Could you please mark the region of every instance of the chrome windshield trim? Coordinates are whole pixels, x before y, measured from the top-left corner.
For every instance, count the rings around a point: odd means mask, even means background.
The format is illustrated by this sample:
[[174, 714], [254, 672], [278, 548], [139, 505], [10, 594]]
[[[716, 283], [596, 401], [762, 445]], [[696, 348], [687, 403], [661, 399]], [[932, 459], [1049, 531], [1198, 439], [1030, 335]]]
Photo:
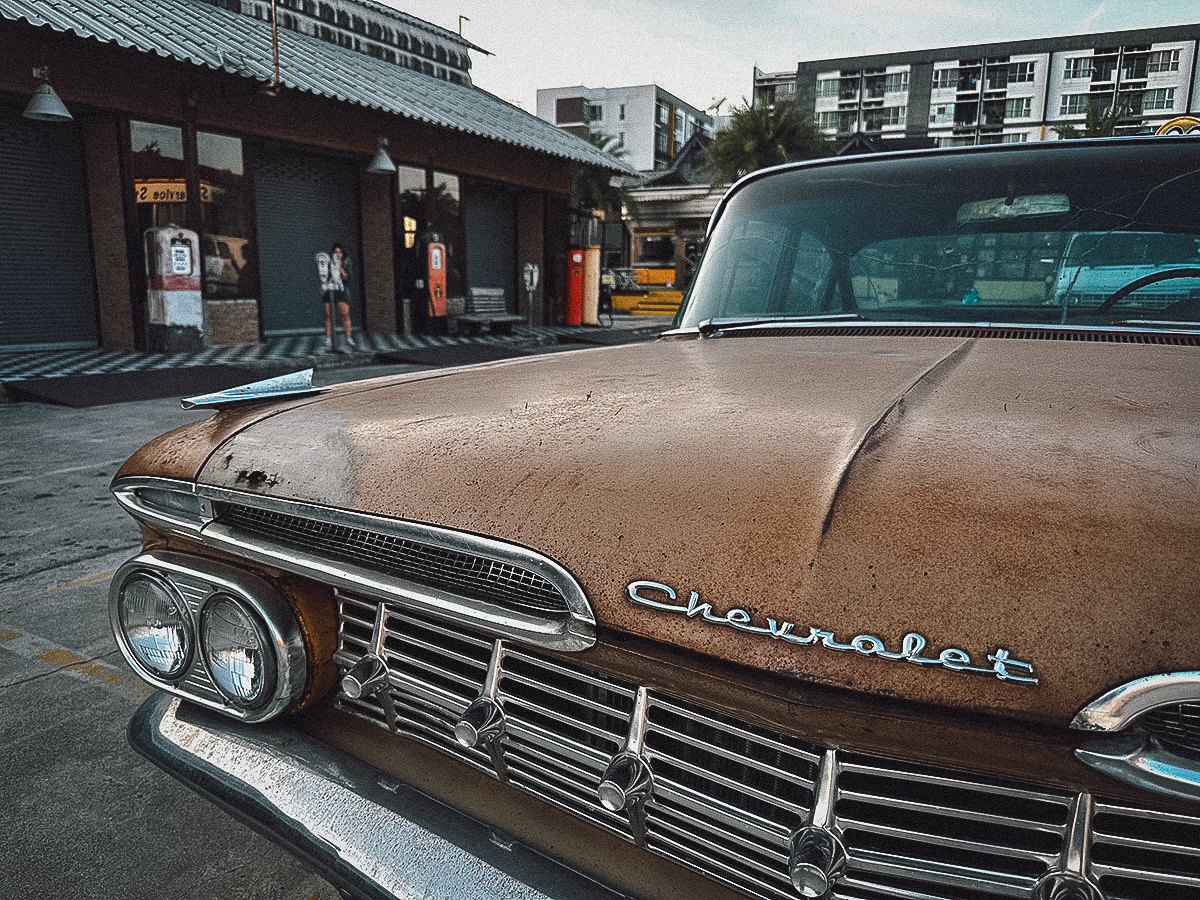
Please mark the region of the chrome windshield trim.
[[1164, 705], [1200, 701], [1200, 671], [1188, 671], [1144, 677], [1120, 686], [1108, 692], [1081, 710], [1072, 721], [1071, 728], [1078, 730], [1112, 732], [1121, 730], [1140, 714]]
[[724, 332], [750, 333], [784, 328], [798, 332], [831, 328], [871, 331], [880, 330], [945, 330], [990, 329], [1004, 331], [1022, 331], [1042, 333], [1061, 333], [1135, 335], [1158, 334], [1175, 337], [1186, 336], [1200, 336], [1200, 327], [1187, 328], [1169, 327], [1133, 327], [1126, 325], [1103, 325], [1039, 324], [1003, 321], [902, 320], [868, 319], [856, 315], [851, 318], [831, 318], [825, 319], [781, 317], [748, 324], [744, 319], [727, 320], [730, 324], [722, 326], [722, 319], [705, 320], [697, 326], [663, 332], [664, 336], [687, 334], [698, 334], [704, 337], [718, 337]]

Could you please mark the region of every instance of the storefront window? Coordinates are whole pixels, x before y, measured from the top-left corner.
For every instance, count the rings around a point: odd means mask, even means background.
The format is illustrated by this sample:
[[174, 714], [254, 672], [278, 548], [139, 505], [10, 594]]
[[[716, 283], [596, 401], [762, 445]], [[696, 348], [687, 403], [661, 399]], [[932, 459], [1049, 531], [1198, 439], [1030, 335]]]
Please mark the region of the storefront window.
[[182, 129], [138, 121], [131, 121], [131, 166], [134, 185], [135, 204], [139, 230], [143, 235], [148, 228], [185, 225], [187, 198]]
[[440, 235], [442, 243], [446, 246], [447, 262], [447, 297], [461, 297], [465, 295], [464, 260], [461, 215], [461, 203], [460, 184], [457, 176], [434, 172], [433, 189], [429, 204], [429, 210], [431, 230]]
[[197, 132], [201, 223], [201, 254], [204, 259], [204, 292], [206, 297], [216, 299], [252, 296], [257, 291], [252, 269], [253, 255], [248, 248], [242, 143], [239, 138], [203, 132]]
[[425, 216], [424, 207], [426, 180], [426, 170], [401, 165], [397, 167], [398, 203], [403, 241], [403, 250], [413, 250], [417, 245]]

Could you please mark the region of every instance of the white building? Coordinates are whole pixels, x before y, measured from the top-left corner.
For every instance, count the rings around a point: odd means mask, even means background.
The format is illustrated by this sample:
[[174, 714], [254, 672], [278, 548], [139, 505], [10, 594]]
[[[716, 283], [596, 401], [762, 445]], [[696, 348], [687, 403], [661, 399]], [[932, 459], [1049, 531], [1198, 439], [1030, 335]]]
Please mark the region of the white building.
[[[794, 80], [795, 103], [812, 114], [821, 131], [842, 143], [864, 136], [883, 143], [901, 140], [943, 146], [1057, 139], [1062, 126], [1082, 126], [1088, 105], [1104, 111], [1116, 103], [1126, 111], [1118, 131], [1130, 133], [1152, 130], [1178, 117], [1200, 113], [1200, 72], [1197, 65], [1200, 24], [1195, 24], [803, 62], [799, 63]], [[756, 72], [756, 98], [765, 103], [788, 89], [781, 74]]]
[[654, 84], [614, 88], [591, 88], [580, 86], [539, 89], [537, 93], [537, 117], [580, 135], [600, 134], [611, 140], [611, 149], [619, 152], [622, 161], [641, 171], [665, 170], [689, 139], [699, 130], [711, 136], [714, 129], [713, 118]]

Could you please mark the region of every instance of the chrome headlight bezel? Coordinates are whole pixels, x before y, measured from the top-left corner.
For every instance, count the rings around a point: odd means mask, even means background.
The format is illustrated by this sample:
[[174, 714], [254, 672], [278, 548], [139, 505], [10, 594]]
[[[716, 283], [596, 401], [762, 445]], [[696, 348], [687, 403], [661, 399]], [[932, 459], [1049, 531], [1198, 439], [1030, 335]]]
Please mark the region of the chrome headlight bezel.
[[[309, 670], [306, 646], [298, 619], [288, 602], [270, 582], [250, 572], [207, 558], [177, 552], [156, 550], [143, 553], [125, 563], [114, 575], [109, 591], [110, 619], [122, 654], [138, 675], [155, 687], [250, 723], [275, 717], [300, 702], [307, 685]], [[133, 578], [147, 574], [167, 581], [183, 600], [191, 628], [192, 650], [187, 667], [174, 678], [167, 678], [144, 667], [134, 654], [119, 616], [119, 603], [124, 586]], [[213, 676], [202, 645], [200, 624], [202, 612], [213, 598], [230, 597], [253, 616], [269, 656], [273, 679], [255, 703], [239, 703], [220, 688]]]
[[[228, 703], [239, 709], [248, 711], [260, 708], [270, 700], [272, 687], [277, 681], [277, 666], [273, 649], [281, 637], [258, 610], [246, 600], [226, 591], [216, 591], [206, 599], [197, 618], [197, 631], [200, 654], [216, 689]], [[258, 652], [261, 653], [262, 687], [251, 697], [242, 696], [225, 684], [225, 679], [214, 659], [215, 650], [210, 644], [209, 622], [219, 608], [224, 605], [231, 606], [244, 620], [249, 631], [253, 633]]]

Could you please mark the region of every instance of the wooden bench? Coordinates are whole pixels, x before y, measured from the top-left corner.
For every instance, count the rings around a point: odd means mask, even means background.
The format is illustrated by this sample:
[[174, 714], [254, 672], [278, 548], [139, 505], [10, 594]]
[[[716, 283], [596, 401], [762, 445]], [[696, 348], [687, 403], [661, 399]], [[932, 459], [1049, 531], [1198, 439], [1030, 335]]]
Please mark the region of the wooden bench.
[[466, 312], [456, 317], [456, 324], [468, 333], [477, 334], [481, 333], [486, 329], [492, 334], [511, 334], [513, 325], [524, 321], [523, 317], [508, 312], [505, 288], [470, 288], [466, 300]]

